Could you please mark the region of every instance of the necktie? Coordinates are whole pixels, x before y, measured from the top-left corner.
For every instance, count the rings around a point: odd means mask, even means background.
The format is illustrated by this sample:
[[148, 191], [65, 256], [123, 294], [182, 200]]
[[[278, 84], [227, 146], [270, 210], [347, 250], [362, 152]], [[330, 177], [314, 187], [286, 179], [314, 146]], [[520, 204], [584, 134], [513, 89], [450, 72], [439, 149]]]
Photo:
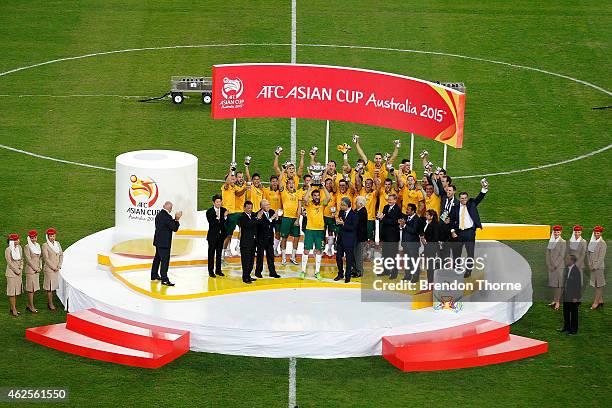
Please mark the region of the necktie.
[[462, 205], [461, 208], [460, 225], [460, 229], [462, 229], [462, 231], [465, 227], [465, 216], [467, 208], [465, 205]]

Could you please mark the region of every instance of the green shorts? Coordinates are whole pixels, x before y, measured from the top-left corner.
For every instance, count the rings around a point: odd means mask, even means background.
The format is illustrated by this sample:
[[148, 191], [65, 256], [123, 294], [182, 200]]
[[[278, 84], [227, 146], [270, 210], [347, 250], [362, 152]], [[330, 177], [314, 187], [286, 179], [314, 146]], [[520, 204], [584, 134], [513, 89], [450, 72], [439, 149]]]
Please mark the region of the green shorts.
[[299, 225], [294, 225], [296, 218], [282, 217], [280, 227], [280, 231], [281, 237], [286, 238], [290, 236], [295, 237], [300, 237], [300, 230]]
[[320, 251], [323, 247], [324, 235], [324, 230], [311, 230], [305, 229], [304, 245], [304, 249], [309, 251], [313, 249], [313, 248]]
[[326, 217], [325, 215], [324, 219], [324, 223], [326, 231], [327, 229], [328, 234], [332, 233], [336, 233], [338, 231], [338, 227], [334, 218], [332, 217]]
[[227, 236], [231, 236], [236, 228], [237, 225], [240, 218], [243, 213], [241, 212], [234, 212], [236, 213], [229, 214], [227, 218], [226, 227]]
[[375, 220], [368, 220], [367, 223], [367, 239], [370, 240], [374, 241], [375, 239]]

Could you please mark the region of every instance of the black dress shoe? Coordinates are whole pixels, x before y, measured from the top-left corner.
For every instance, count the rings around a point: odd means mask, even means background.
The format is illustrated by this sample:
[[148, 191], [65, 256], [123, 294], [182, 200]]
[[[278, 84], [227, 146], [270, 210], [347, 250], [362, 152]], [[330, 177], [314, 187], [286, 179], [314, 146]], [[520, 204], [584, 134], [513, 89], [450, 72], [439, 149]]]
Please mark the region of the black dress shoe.
[[257, 280], [257, 279], [253, 277], [249, 277], [250, 281], [253, 282]]
[[216, 276], [221, 276], [221, 277], [225, 276], [221, 271], [217, 271], [219, 272], [216, 272]]
[[167, 286], [175, 286], [175, 284], [169, 281], [162, 281], [162, 285]]
[[263, 279], [263, 277], [261, 273], [256, 273], [254, 274], [255, 276], [256, 277], [260, 279]]
[[570, 335], [577, 335], [577, 331], [568, 331], [567, 334]]
[[213, 278], [217, 278], [216, 277], [215, 273], [209, 273], [209, 277]]
[[281, 278], [281, 277], [280, 275], [275, 273], [276, 274], [270, 274], [269, 276], [272, 278]]
[[155, 277], [151, 277], [151, 281], [161, 281], [161, 277], [157, 276]]
[[564, 328], [555, 329], [557, 330], [557, 332], [563, 333], [567, 333], [571, 330]]
[[345, 278], [343, 277], [345, 276], [339, 275], [337, 275], [334, 279], [334, 281], [339, 281]]
[[345, 278], [344, 282], [346, 283], [350, 283], [351, 279], [350, 281], [350, 278]]
[[243, 283], [250, 284], [252, 283], [252, 280], [243, 280]]

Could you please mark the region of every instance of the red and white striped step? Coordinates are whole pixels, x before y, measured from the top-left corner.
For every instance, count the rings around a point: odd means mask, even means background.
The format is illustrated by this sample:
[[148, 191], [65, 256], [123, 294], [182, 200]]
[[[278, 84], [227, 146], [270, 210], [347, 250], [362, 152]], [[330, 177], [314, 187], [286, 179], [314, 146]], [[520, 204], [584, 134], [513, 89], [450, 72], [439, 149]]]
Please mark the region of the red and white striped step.
[[69, 314], [65, 323], [26, 329], [26, 339], [65, 352], [99, 360], [133, 366], [149, 368], [159, 368], [189, 351], [189, 331], [179, 330], [155, 326], [118, 317], [93, 309], [88, 309]]
[[526, 358], [547, 352], [548, 346], [546, 342], [509, 334], [509, 325], [489, 320], [485, 319], [454, 327], [419, 333], [382, 337], [382, 353], [384, 358], [403, 371], [428, 371], [453, 369], [480, 366], [494, 364]]

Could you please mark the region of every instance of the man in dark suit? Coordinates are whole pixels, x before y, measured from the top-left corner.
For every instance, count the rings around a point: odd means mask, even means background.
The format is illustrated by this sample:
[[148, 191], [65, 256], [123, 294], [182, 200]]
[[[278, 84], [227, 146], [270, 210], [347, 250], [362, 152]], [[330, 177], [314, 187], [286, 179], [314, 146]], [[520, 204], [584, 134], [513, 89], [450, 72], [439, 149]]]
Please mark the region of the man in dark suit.
[[276, 273], [274, 261], [274, 241], [275, 227], [279, 221], [276, 212], [270, 208], [270, 202], [265, 199], [261, 201], [261, 210], [256, 214], [257, 224], [257, 236], [256, 234], [257, 256], [255, 274], [256, 278], [262, 278], [263, 264], [264, 252], [265, 254], [268, 268], [269, 276], [275, 278], [280, 278], [280, 276]]
[[[351, 210], [351, 202], [349, 198], [345, 197], [341, 199], [340, 208], [340, 213], [335, 223], [339, 226], [339, 230], [337, 234], [336, 249], [337, 249], [336, 258], [338, 269], [338, 276], [333, 280], [337, 281], [344, 278], [345, 283], [349, 283], [351, 278], [354, 261], [354, 252], [357, 241], [358, 218], [356, 213]], [[346, 257], [346, 272], [345, 274], [343, 263], [343, 256]]]
[[213, 278], [217, 276], [224, 276], [221, 270], [221, 262], [223, 246], [224, 241], [227, 235], [226, 229], [227, 211], [222, 205], [222, 196], [219, 194], [212, 196], [213, 206], [206, 211], [206, 216], [208, 223], [207, 241], [208, 245], [208, 268], [209, 276]]
[[241, 260], [243, 272], [242, 277], [243, 282], [249, 284], [257, 280], [251, 277], [251, 272], [253, 268], [256, 246], [257, 224], [256, 216], [252, 213], [253, 203], [247, 200], [244, 205], [244, 212], [241, 216], [238, 223], [240, 227], [240, 242]]
[[354, 271], [351, 277], [361, 277], [363, 274], [363, 262], [368, 240], [368, 213], [366, 207], [366, 197], [362, 196], [358, 196], [355, 201], [356, 208], [355, 212], [358, 220], [357, 235], [357, 243], [355, 249], [355, 260]]
[[[461, 256], [464, 246], [466, 249], [468, 258], [473, 260], [474, 255], [476, 228], [482, 229], [479, 213], [477, 207], [484, 198], [488, 190], [488, 184], [483, 178], [481, 191], [475, 199], [469, 197], [467, 192], [461, 192], [459, 196], [459, 205], [453, 207], [450, 213], [451, 221], [451, 236], [457, 240], [455, 259]], [[467, 278], [471, 276], [472, 268], [468, 267], [463, 275]], [[474, 262], [468, 262], [471, 266]]]
[[[384, 206], [382, 213], [379, 215], [380, 229], [380, 239], [382, 243], [382, 256], [384, 259], [391, 258], [395, 260], [398, 250], [400, 238], [400, 226], [399, 221], [403, 216], [399, 207], [396, 203], [397, 198], [396, 194], [390, 194], [387, 199], [388, 204]], [[383, 274], [390, 275], [390, 279], [397, 279], [398, 272], [395, 262], [393, 268], [390, 270], [386, 270]]]
[[[444, 189], [440, 190], [441, 204], [440, 210], [441, 214], [445, 212], [450, 215], [451, 210], [459, 205], [459, 200], [455, 197], [456, 189], [456, 185], [450, 184]], [[438, 185], [441, 186], [441, 183]]]
[[565, 282], [563, 296], [563, 308], [564, 324], [562, 329], [558, 329], [561, 332], [573, 335], [578, 333], [578, 312], [581, 301], [582, 283], [581, 272], [576, 264], [577, 258], [575, 255], [570, 255], [566, 257], [566, 265], [568, 266], [566, 270]]
[[177, 211], [174, 218], [170, 215], [173, 205], [170, 201], [164, 202], [163, 209], [156, 215], [155, 222], [155, 231], [153, 243], [156, 249], [155, 255], [152, 263], [151, 274], [151, 280], [162, 280], [162, 285], [169, 286], [175, 286], [169, 280], [167, 275], [170, 259], [171, 248], [173, 233], [177, 231], [180, 225], [179, 221], [182, 215], [182, 211]]
[[405, 271], [404, 280], [409, 280], [413, 282], [417, 282], [419, 278], [419, 269], [417, 265], [417, 260], [419, 256], [419, 252], [420, 240], [419, 233], [421, 230], [421, 218], [416, 213], [417, 208], [415, 204], [409, 203], [407, 207], [405, 218], [400, 219], [400, 226], [403, 230], [402, 239], [402, 247], [408, 258], [409, 268]]

